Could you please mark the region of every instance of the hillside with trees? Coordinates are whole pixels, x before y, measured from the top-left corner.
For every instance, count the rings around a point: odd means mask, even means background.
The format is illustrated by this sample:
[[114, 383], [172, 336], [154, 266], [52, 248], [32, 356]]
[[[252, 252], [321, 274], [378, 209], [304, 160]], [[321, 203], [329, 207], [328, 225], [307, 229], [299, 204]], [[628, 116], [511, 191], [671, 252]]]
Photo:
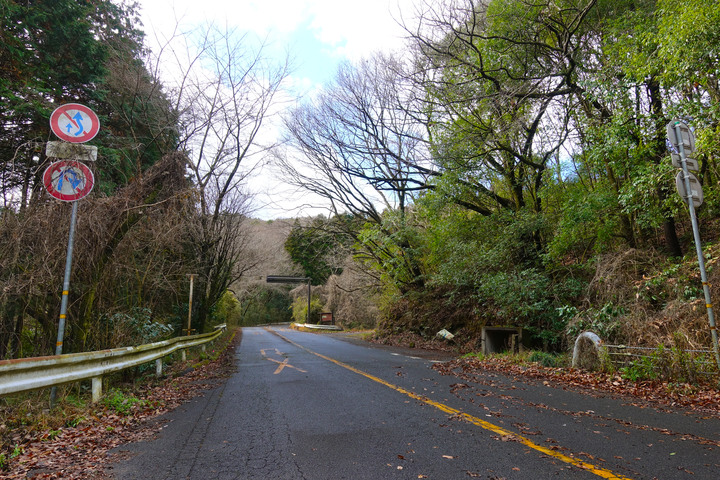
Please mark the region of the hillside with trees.
[[[477, 350], [483, 326], [524, 327], [530, 347], [550, 351], [566, 351], [579, 332], [590, 328], [607, 341], [647, 347], [712, 348], [687, 205], [678, 194], [665, 125], [678, 118], [693, 129], [704, 201], [697, 211], [713, 297], [719, 296], [717, 276], [720, 200], [720, 87], [718, 83], [720, 6], [717, 0], [429, 0], [401, 18], [407, 35], [406, 49], [341, 65], [333, 81], [289, 107], [283, 88], [290, 71], [287, 63], [269, 61], [262, 47], [244, 36], [212, 27], [186, 36], [192, 47], [182, 52], [170, 41], [160, 55], [146, 49], [134, 6], [105, 0], [16, 2], [1, 1], [0, 60], [0, 182], [3, 202], [0, 220], [0, 358], [50, 354], [57, 322], [69, 207], [48, 198], [39, 179], [50, 161], [44, 153], [50, 111], [63, 102], [86, 103], [101, 116], [95, 191], [81, 203], [68, 332], [68, 351], [105, 348], [179, 333], [187, 314], [188, 274], [197, 274], [192, 327], [200, 332], [224, 321], [245, 325], [290, 320], [292, 301], [290, 287], [268, 286], [263, 278], [271, 273], [311, 277], [318, 310], [332, 311], [345, 327], [376, 328], [379, 338], [427, 342], [443, 327], [455, 333], [460, 350]], [[279, 167], [286, 182], [324, 199], [330, 215], [312, 218], [266, 221], [252, 219], [249, 178], [265, 161]], [[284, 136], [271, 145], [263, 134], [273, 116], [282, 115]], [[159, 71], [176, 71], [172, 81], [161, 80]], [[301, 301], [292, 314], [304, 319]]]
[[565, 350], [581, 330], [594, 329], [607, 341], [654, 347], [712, 348], [687, 206], [676, 192], [665, 129], [670, 119], [682, 119], [694, 130], [705, 201], [698, 211], [712, 285], [718, 274], [712, 268], [717, 257], [718, 93], [717, 51], [720, 16], [717, 1], [513, 0], [448, 0], [427, 3], [417, 11], [418, 23], [405, 16], [409, 56], [380, 54], [340, 69], [331, 85], [292, 111], [286, 118], [288, 148], [276, 152], [289, 180], [327, 199], [336, 213], [327, 226], [346, 244], [378, 293], [380, 335], [411, 334], [428, 340], [444, 327], [473, 345], [484, 325], [525, 327], [535, 348]]

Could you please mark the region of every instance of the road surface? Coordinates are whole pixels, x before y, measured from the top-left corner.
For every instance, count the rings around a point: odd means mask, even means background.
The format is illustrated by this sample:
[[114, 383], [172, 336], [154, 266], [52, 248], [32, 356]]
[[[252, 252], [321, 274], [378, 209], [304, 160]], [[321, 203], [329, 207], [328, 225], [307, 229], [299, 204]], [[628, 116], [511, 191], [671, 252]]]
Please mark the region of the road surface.
[[167, 424], [154, 440], [122, 446], [114, 451], [124, 459], [112, 465], [109, 472], [118, 479], [191, 479], [196, 480], [282, 479], [331, 480], [344, 479], [600, 479], [720, 479], [720, 420], [683, 411], [635, 406], [627, 399], [581, 394], [536, 379], [521, 382], [490, 371], [467, 380], [433, 371], [431, 357], [344, 341], [332, 335], [297, 332], [286, 327], [244, 328], [241, 344], [236, 351], [237, 372], [221, 385], [203, 394], [162, 419]]

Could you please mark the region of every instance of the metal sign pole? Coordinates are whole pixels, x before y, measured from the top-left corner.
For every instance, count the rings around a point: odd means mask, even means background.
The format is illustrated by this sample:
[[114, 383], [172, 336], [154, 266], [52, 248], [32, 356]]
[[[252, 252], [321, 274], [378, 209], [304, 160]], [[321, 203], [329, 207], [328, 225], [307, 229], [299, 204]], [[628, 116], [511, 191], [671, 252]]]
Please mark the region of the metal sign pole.
[[[72, 209], [59, 321], [55, 355], [61, 355], [67, 314], [72, 257], [78, 206], [78, 201], [90, 193], [94, 185], [94, 177], [91, 170], [79, 160], [84, 159], [94, 161], [97, 156], [97, 147], [78, 145], [69, 148], [56, 142], [49, 142], [46, 149], [47, 158], [69, 158], [51, 164], [45, 171], [42, 178], [45, 187], [51, 196], [59, 200], [72, 202]], [[50, 127], [54, 134], [66, 142], [81, 144], [93, 139], [100, 129], [99, 118], [91, 109], [81, 104], [70, 103], [57, 107], [50, 116]], [[56, 387], [52, 387], [50, 398], [50, 408], [54, 407], [56, 396]]]
[[[75, 229], [78, 206], [78, 200], [72, 202], [72, 209], [68, 243], [65, 267], [61, 305], [55, 355], [62, 355], [63, 343], [68, 304], [70, 278], [72, 263], [72, 256], [74, 244]], [[50, 399], [50, 407], [53, 408], [55, 403], [57, 387], [52, 387]]]
[[687, 199], [693, 230], [694, 240], [697, 254], [707, 311], [713, 346], [713, 350], [718, 368], [720, 370], [720, 352], [718, 344], [718, 338], [717, 329], [712, 306], [709, 286], [702, 249], [698, 223], [694, 205], [689, 172], [687, 166], [687, 157], [682, 139], [681, 125], [677, 123], [674, 125], [676, 137], [678, 140], [678, 149], [680, 154], [686, 193], [688, 197]]

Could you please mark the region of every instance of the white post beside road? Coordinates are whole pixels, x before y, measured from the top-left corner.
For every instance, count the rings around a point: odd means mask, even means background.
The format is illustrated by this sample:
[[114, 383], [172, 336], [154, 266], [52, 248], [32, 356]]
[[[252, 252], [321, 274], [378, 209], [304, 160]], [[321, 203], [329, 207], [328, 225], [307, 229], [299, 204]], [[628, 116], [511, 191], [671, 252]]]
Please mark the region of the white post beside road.
[[92, 377], [92, 403], [95, 403], [99, 401], [102, 395], [102, 376]]

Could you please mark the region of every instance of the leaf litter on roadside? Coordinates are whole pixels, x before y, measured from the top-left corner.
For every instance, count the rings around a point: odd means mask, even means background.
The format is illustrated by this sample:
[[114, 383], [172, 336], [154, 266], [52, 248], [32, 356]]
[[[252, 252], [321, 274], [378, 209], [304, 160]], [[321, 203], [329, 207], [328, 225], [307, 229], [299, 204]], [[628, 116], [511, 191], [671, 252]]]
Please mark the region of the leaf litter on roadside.
[[557, 368], [545, 367], [535, 364], [518, 364], [503, 358], [492, 357], [482, 359], [464, 358], [436, 364], [432, 368], [444, 375], [455, 375], [464, 382], [451, 385], [452, 393], [457, 393], [478, 379], [478, 373], [497, 372], [505, 375], [535, 379], [549, 386], [559, 386], [560, 388], [575, 387], [590, 393], [597, 392], [607, 392], [636, 398], [638, 407], [650, 404], [690, 408], [697, 411], [717, 414], [720, 410], [720, 390], [709, 383], [696, 385], [680, 384], [658, 381], [645, 381], [637, 382], [626, 379], [617, 374], [592, 372], [569, 368]]
[[234, 346], [241, 340], [238, 333], [216, 360], [198, 366], [171, 380], [165, 379], [146, 387], [136, 394], [144, 399], [127, 407], [127, 414], [119, 415], [113, 410], [100, 404], [89, 408], [89, 412], [75, 425], [37, 434], [29, 432], [13, 435], [10, 431], [10, 439], [19, 454], [7, 460], [6, 470], [0, 471], [0, 478], [9, 480], [34, 479], [104, 480], [111, 479], [104, 471], [109, 451], [117, 446], [151, 437], [164, 427], [158, 422], [152, 423], [158, 416], [171, 410], [213, 386], [212, 380], [226, 376], [232, 371]]

